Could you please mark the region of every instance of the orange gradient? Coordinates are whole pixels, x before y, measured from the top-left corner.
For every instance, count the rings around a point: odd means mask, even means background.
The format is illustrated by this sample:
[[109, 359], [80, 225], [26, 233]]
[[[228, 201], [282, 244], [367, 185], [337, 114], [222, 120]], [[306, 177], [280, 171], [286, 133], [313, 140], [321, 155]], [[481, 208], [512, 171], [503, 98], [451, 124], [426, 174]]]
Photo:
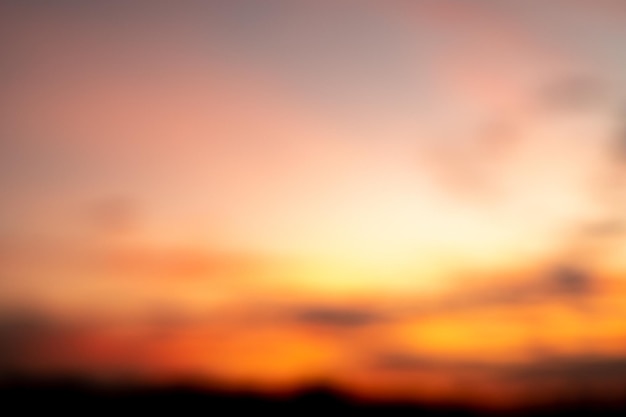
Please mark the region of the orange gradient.
[[10, 2], [0, 5], [1, 50], [7, 62], [0, 71], [0, 286], [0, 376], [16, 371], [37, 375], [70, 373], [104, 381], [138, 380], [148, 384], [192, 378], [227, 389], [246, 388], [279, 395], [323, 382], [358, 397], [464, 401], [495, 405], [543, 398], [572, 389], [584, 373], [598, 386], [618, 386], [625, 376], [603, 371], [626, 364], [626, 288], [624, 277], [623, 102], [626, 92], [623, 15], [608, 13], [609, 3], [474, 1], [469, 4], [447, 1], [313, 2], [238, 5], [219, 1], [172, 4], [51, 5]]

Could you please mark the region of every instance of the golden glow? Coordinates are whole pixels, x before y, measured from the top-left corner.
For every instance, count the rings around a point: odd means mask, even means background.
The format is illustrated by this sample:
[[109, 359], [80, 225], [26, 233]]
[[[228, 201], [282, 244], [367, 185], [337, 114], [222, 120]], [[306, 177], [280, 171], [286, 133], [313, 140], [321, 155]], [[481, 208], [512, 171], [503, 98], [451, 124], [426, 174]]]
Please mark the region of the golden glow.
[[589, 36], [606, 47], [589, 49], [570, 35], [585, 1], [544, 29], [538, 16], [552, 16], [548, 5], [519, 5], [497, 12], [484, 2], [399, 2], [347, 2], [345, 10], [328, 2], [304, 2], [256, 14], [223, 5], [148, 7], [137, 14], [119, 10], [117, 16], [45, 6], [0, 6], [0, 25], [8, 34], [6, 67], [0, 75], [0, 186], [0, 321], [21, 320], [28, 312], [45, 318], [31, 341], [6, 333], [16, 351], [0, 361], [38, 370], [74, 370], [103, 379], [127, 372], [156, 382], [193, 374], [224, 385], [282, 392], [322, 380], [359, 394], [444, 398], [458, 394], [459, 384], [488, 401], [518, 396], [520, 367], [542, 366], [549, 357], [582, 362], [593, 356], [606, 360], [626, 357], [625, 240], [621, 220], [623, 155], [614, 149], [621, 127], [614, 91], [624, 91], [621, 26], [613, 30], [602, 14], [588, 18]]

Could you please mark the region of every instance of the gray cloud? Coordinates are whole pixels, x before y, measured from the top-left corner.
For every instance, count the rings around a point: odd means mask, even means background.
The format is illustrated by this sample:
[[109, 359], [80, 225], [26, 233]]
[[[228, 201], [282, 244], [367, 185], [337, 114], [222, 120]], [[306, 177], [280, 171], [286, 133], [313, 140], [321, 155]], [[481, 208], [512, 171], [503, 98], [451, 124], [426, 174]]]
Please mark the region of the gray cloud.
[[557, 78], [545, 84], [544, 88], [539, 93], [539, 99], [543, 110], [551, 112], [571, 112], [584, 111], [595, 108], [607, 101], [606, 88], [600, 80], [585, 74], [572, 74]]
[[387, 353], [383, 353], [374, 358], [373, 362], [375, 367], [379, 369], [393, 371], [416, 371], [431, 370], [440, 367], [440, 364], [437, 364], [435, 360], [431, 358], [427, 358], [408, 353], [396, 352], [389, 352]]
[[567, 357], [551, 357], [541, 358], [534, 362], [526, 365], [502, 367], [498, 372], [499, 379], [504, 383], [512, 383], [524, 387], [526, 392], [532, 395], [549, 393], [549, 401], [590, 401], [594, 402], [617, 401], [622, 402], [626, 397], [626, 357], [622, 356], [581, 354]]
[[45, 340], [49, 339], [52, 335], [57, 334], [60, 330], [59, 326], [45, 316], [34, 311], [23, 309], [4, 311], [0, 312], [0, 372], [15, 365], [25, 358]]
[[436, 299], [426, 301], [419, 304], [402, 310], [400, 315], [421, 316], [436, 316], [442, 314], [468, 312], [496, 306], [536, 305], [547, 302], [563, 303], [578, 309], [584, 307], [584, 301], [600, 292], [602, 288], [601, 283], [592, 274], [576, 265], [563, 263], [552, 267], [537, 275], [520, 279], [514, 279], [502, 275], [501, 280], [471, 287], [467, 286], [459, 290]]
[[548, 274], [545, 281], [545, 292], [549, 295], [583, 296], [589, 294], [593, 291], [593, 281], [591, 275], [580, 268], [570, 265], [561, 265]]
[[303, 307], [294, 311], [292, 316], [298, 323], [345, 328], [353, 328], [371, 325], [383, 321], [385, 318], [377, 312], [372, 310], [346, 307], [347, 308], [339, 308], [319, 306], [313, 307]]

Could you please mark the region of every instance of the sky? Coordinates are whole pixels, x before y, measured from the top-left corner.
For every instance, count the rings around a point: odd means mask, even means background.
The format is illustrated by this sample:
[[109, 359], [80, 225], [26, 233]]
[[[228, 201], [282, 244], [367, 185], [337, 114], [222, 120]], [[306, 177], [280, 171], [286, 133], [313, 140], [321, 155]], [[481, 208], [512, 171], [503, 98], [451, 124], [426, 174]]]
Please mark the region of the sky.
[[0, 375], [13, 369], [41, 374], [73, 372], [95, 379], [137, 378], [150, 382], [192, 376], [222, 385], [276, 392], [324, 381], [358, 395], [438, 399], [459, 396], [491, 402], [542, 397], [542, 393], [570, 389], [581, 378], [601, 392], [626, 380], [626, 302], [623, 176], [625, 168], [626, 6], [619, 0], [532, 0], [252, 1], [0, 1], [0, 342]]

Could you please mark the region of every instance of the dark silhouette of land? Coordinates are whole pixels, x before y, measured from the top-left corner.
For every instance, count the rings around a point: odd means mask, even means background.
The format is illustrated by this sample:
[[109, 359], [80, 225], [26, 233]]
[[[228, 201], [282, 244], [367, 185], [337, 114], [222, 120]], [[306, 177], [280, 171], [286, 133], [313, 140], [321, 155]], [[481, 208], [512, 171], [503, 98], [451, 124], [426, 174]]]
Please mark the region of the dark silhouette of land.
[[329, 415], [398, 416], [509, 416], [513, 417], [532, 416], [570, 416], [575, 415], [626, 416], [626, 401], [615, 401], [611, 403], [594, 403], [575, 401], [556, 401], [551, 405], [502, 410], [481, 409], [455, 404], [427, 404], [408, 402], [381, 402], [352, 399], [324, 386], [315, 386], [287, 396], [270, 396], [252, 392], [232, 392], [204, 387], [191, 382], [167, 385], [118, 384], [106, 385], [92, 383], [76, 378], [36, 378], [12, 377], [0, 379], [0, 403], [2, 412], [21, 413], [40, 411], [66, 414], [99, 412], [120, 413], [182, 413], [189, 412], [210, 415], [308, 415], [318, 413]]

